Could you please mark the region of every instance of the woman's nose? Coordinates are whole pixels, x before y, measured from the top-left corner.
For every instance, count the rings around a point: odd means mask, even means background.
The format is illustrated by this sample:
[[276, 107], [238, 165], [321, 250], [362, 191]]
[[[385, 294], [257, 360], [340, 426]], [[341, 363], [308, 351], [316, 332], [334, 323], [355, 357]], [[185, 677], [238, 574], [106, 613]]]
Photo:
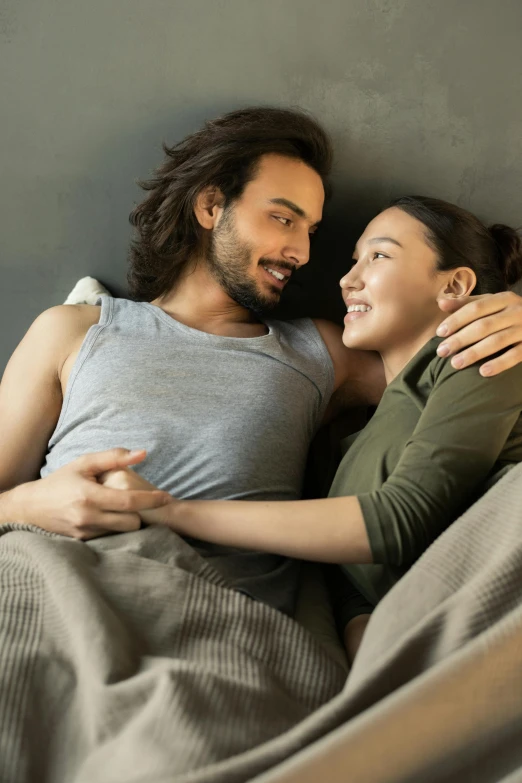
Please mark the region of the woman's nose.
[[359, 289], [363, 287], [362, 281], [359, 274], [357, 267], [357, 263], [354, 264], [348, 273], [341, 278], [340, 282], [340, 286], [343, 290], [352, 289]]

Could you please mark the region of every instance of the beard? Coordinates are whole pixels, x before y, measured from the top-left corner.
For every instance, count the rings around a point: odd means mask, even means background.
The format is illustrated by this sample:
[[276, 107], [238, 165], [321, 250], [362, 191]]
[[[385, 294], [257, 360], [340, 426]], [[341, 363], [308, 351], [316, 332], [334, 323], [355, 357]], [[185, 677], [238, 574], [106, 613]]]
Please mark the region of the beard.
[[[274, 308], [279, 302], [281, 291], [274, 286], [270, 294], [261, 290], [257, 282], [252, 276], [250, 271], [252, 266], [253, 249], [248, 243], [241, 240], [234, 225], [232, 208], [228, 207], [224, 212], [218, 226], [212, 233], [207, 254], [207, 260], [211, 273], [219, 284], [229, 297], [240, 305], [255, 313], [261, 314]], [[270, 259], [261, 258], [259, 264], [270, 266]], [[281, 266], [281, 261], [276, 262]]]

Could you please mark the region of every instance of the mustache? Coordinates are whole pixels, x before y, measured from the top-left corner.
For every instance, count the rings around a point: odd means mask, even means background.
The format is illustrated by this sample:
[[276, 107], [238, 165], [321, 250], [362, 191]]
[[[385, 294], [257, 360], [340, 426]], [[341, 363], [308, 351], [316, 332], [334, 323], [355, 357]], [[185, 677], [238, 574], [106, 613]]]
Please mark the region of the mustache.
[[296, 271], [297, 267], [296, 265], [286, 261], [279, 260], [267, 258], [263, 258], [259, 260], [259, 265], [270, 266], [287, 270], [292, 274]]

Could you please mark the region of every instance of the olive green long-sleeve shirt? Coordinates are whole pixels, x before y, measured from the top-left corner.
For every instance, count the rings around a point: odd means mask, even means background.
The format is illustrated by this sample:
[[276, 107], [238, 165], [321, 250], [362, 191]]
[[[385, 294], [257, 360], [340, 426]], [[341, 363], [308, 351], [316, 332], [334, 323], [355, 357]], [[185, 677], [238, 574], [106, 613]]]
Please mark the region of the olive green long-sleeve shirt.
[[437, 537], [451, 523], [509, 466], [522, 460], [522, 364], [494, 377], [482, 378], [477, 365], [458, 371], [436, 354], [440, 338], [433, 338], [415, 356], [387, 388], [373, 418], [363, 430], [345, 441], [347, 450], [336, 474], [330, 493], [332, 497], [356, 495], [360, 503], [369, 538], [374, 565], [343, 565], [344, 571], [369, 603], [375, 605]]

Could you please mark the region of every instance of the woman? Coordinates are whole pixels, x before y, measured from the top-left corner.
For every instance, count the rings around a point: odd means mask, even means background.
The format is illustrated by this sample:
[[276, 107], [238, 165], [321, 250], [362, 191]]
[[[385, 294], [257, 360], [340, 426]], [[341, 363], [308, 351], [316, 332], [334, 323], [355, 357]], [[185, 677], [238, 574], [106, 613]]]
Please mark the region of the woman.
[[[458, 372], [445, 358], [445, 344], [436, 334], [443, 317], [438, 303], [441, 298], [452, 299], [502, 290], [522, 277], [522, 241], [515, 231], [499, 224], [488, 230], [476, 217], [456, 206], [432, 198], [406, 197], [396, 201], [369, 224], [357, 244], [352, 268], [340, 282], [347, 309], [343, 341], [349, 347], [378, 351], [384, 363], [387, 387], [376, 413], [363, 431], [349, 442], [327, 499], [279, 502], [211, 501], [179, 501], [142, 515], [145, 521], [166, 523], [182, 534], [218, 543], [312, 560], [341, 564], [351, 587], [339, 589], [340, 617], [349, 654], [352, 658], [370, 611], [440, 533], [509, 465], [522, 460], [522, 369], [520, 365], [492, 378], [483, 378], [475, 365]], [[114, 486], [150, 486], [131, 473], [119, 472], [104, 477]]]

